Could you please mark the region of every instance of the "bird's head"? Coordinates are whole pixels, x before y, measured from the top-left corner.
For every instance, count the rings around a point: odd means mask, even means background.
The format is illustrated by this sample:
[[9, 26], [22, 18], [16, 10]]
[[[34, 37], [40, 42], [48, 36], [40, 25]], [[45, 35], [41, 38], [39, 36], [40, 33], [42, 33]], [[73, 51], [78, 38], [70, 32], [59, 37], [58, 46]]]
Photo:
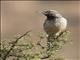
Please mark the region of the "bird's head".
[[57, 11], [53, 10], [45, 10], [47, 11], [43, 11], [42, 14], [43, 14], [48, 18], [52, 19], [55, 18], [62, 17], [61, 14], [60, 15]]

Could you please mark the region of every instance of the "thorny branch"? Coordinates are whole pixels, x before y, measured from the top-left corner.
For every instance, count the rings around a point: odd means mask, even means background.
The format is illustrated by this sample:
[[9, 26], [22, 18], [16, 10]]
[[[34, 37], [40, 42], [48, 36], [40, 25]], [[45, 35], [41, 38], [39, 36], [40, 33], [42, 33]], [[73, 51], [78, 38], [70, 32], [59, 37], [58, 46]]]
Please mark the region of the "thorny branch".
[[6, 60], [7, 57], [11, 51], [12, 51], [16, 44], [19, 40], [20, 39], [29, 33], [31, 31], [27, 31], [27, 32], [15, 40], [15, 41], [9, 50], [8, 52], [7, 50], [7, 52], [3, 58], [3, 60]]
[[[45, 59], [49, 58], [52, 54], [52, 51], [56, 52], [56, 50], [60, 50], [63, 46], [65, 44], [65, 40], [67, 39], [68, 40], [70, 36], [68, 36], [67, 35], [71, 33], [68, 31], [64, 31], [66, 32], [63, 32], [59, 35], [58, 36], [54, 36], [53, 34], [49, 36], [48, 35], [47, 42], [47, 46], [48, 44], [47, 51], [46, 52], [47, 56], [41, 58], [41, 59]], [[60, 37], [63, 42], [63, 45], [62, 46], [55, 45], [54, 42], [59, 42], [60, 45], [60, 39], [59, 39]], [[65, 33], [66, 35], [68, 37], [65, 38]], [[57, 46], [59, 46], [55, 49], [53, 49]], [[67, 41], [66, 40], [66, 42], [67, 42]], [[47, 52], [48, 52], [48, 53], [47, 54]], [[53, 53], [53, 55], [54, 55], [54, 54]]]
[[[66, 42], [70, 40], [69, 37], [70, 37], [69, 33], [70, 35], [69, 31], [66, 30], [66, 31], [62, 33], [58, 36], [54, 36], [53, 34], [48, 37], [47, 38], [47, 47], [43, 47], [40, 43], [39, 41], [37, 45], [39, 45], [39, 46], [43, 48], [41, 49], [46, 49], [46, 51], [42, 53], [42, 55], [41, 57], [38, 53], [37, 57], [38, 55], [39, 59], [45, 59], [49, 58], [53, 55], [55, 54], [56, 50], [60, 50]], [[27, 35], [30, 31], [27, 32], [19, 37], [20, 38], [17, 38], [10, 48], [3, 57], [3, 60], [7, 60], [5, 59], [9, 56], [14, 56], [19, 58], [20, 57], [24, 57], [25, 59], [25, 56], [15, 55], [9, 55], [10, 53], [14, 48], [19, 40], [23, 37]], [[35, 57], [36, 55], [32, 55], [34, 56], [29, 55], [32, 57]], [[27, 57], [26, 58], [26, 59], [31, 57], [29, 57], [29, 56]], [[19, 45], [22, 46], [26, 46], [24, 45]], [[51, 52], [55, 51], [54, 52], [54, 53]], [[47, 53], [46, 54], [46, 55], [43, 54]], [[61, 44], [62, 41], [62, 46]], [[30, 58], [29, 60], [31, 60]], [[68, 35], [69, 35], [69, 36], [68, 37]], [[41, 40], [40, 39], [40, 41], [41, 41]], [[58, 43], [58, 44], [57, 45], [57, 43]], [[60, 45], [59, 46], [59, 44], [60, 44]], [[34, 59], [35, 58], [33, 58], [33, 59]]]

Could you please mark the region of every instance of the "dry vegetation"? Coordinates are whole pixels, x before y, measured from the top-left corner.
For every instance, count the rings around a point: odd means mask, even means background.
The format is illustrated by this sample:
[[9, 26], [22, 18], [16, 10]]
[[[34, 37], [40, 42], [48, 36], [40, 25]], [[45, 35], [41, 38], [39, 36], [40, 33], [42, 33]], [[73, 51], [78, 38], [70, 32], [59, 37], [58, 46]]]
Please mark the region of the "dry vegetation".
[[[31, 34], [29, 33], [32, 31], [29, 31], [24, 34], [19, 36], [17, 36], [15, 40], [7, 40], [9, 41], [5, 40], [1, 40], [1, 42], [0, 46], [1, 44], [0, 48], [1, 46], [0, 52], [1, 56], [0, 59], [3, 60], [45, 60], [43, 59], [48, 60], [66, 60], [66, 58], [64, 57], [57, 57], [56, 54], [61, 48], [62, 50], [62, 48], [65, 44], [70, 42], [71, 41], [70, 38], [70, 32], [68, 31], [63, 32], [63, 33], [58, 36], [50, 35], [52, 36], [46, 37], [46, 34], [44, 33], [42, 33], [39, 35], [40, 41], [37, 42], [37, 44], [34, 44], [31, 40], [30, 42], [31, 38]], [[47, 38], [47, 39], [46, 43], [47, 41], [46, 46], [43, 46], [41, 43], [41, 41], [45, 38]], [[37, 49], [40, 51], [35, 50]]]

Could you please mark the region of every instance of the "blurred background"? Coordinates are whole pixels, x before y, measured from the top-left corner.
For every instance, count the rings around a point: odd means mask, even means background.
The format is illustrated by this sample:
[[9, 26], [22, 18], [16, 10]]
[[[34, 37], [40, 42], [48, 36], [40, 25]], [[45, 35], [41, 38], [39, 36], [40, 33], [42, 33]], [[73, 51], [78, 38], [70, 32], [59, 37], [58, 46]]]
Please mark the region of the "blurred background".
[[68, 21], [68, 27], [70, 30], [72, 34], [72, 40], [73, 44], [70, 45], [70, 44], [65, 47], [61, 50], [61, 53], [71, 60], [79, 60], [80, 58], [80, 43], [79, 39], [80, 40], [79, 36], [80, 30], [79, 32], [80, 28], [79, 26], [80, 21], [79, 19], [80, 15], [78, 14], [80, 14], [79, 9], [80, 11], [80, 1], [1, 1], [1, 38], [2, 40], [7, 39], [12, 39], [14, 36], [15, 35], [18, 33], [24, 33], [29, 30], [32, 30], [35, 35], [37, 32], [44, 31], [43, 28], [43, 24], [46, 17], [41, 14], [41, 11], [46, 10], [50, 10], [48, 9], [55, 10], [56, 10], [60, 12]]

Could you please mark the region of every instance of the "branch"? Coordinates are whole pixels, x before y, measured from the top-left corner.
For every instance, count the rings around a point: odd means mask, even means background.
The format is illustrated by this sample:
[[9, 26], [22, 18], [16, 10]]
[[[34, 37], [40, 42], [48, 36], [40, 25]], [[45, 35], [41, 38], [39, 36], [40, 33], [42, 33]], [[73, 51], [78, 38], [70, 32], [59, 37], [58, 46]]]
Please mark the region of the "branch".
[[[47, 54], [47, 56], [41, 58], [41, 59], [45, 59], [49, 58], [52, 54]], [[57, 35], [56, 38], [53, 39], [59, 39], [57, 38], [59, 37], [64, 33], [62, 33], [58, 36]], [[48, 43], [49, 41], [51, 36], [48, 37]], [[47, 50], [48, 52], [48, 49]]]
[[6, 60], [7, 57], [11, 51], [12, 51], [16, 44], [19, 40], [20, 39], [29, 33], [31, 31], [27, 31], [27, 32], [18, 38], [16, 40], [13, 44], [9, 50], [8, 52], [7, 50], [7, 52], [3, 58], [3, 60]]
[[[56, 52], [56, 50], [60, 50], [62, 48], [65, 43], [65, 42], [68, 42], [68, 41], [66, 41], [66, 38], [68, 40], [68, 38], [71, 36], [68, 36], [70, 34], [69, 31], [64, 31], [64, 32], [62, 32], [60, 35], [57, 36], [55, 36], [52, 34], [52, 35], [48, 36], [48, 39], [47, 39], [47, 45], [48, 45], [47, 50], [46, 52], [48, 52], [46, 53], [47, 54], [47, 56], [43, 56], [41, 59], [46, 59], [52, 56], [51, 55], [55, 55], [52, 53], [52, 51]], [[61, 43], [61, 40], [63, 44], [62, 45], [59, 45]], [[67, 35], [68, 37], [66, 37]], [[60, 39], [60, 38], [62, 38]], [[56, 43], [56, 42], [58, 42]], [[57, 43], [58, 43], [58, 44]]]

